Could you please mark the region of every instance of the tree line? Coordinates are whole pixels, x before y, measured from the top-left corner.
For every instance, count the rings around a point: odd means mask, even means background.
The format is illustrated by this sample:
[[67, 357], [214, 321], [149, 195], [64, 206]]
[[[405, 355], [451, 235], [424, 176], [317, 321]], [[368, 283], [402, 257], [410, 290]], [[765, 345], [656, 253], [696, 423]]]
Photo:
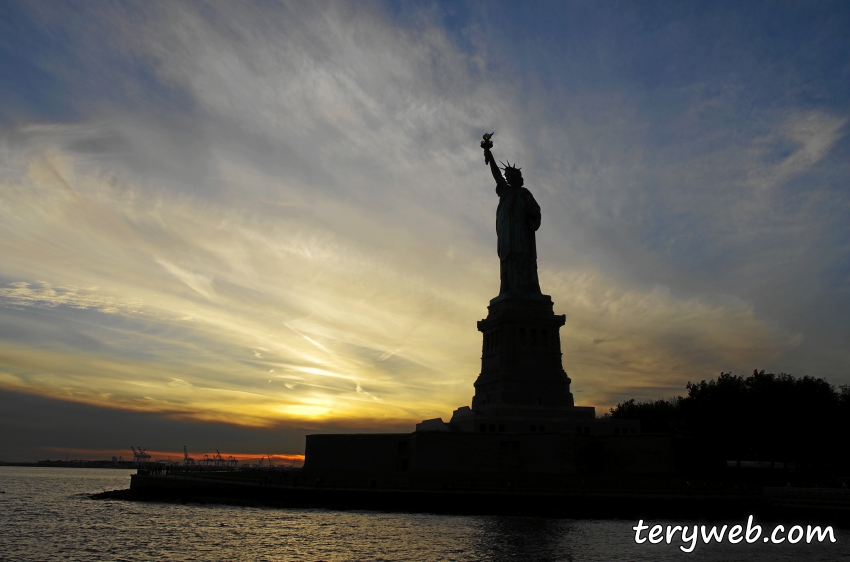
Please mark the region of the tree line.
[[850, 465], [850, 385], [835, 387], [823, 379], [809, 376], [797, 377], [785, 373], [775, 374], [757, 370], [747, 377], [722, 372], [717, 379], [686, 384], [687, 396], [638, 402], [633, 399], [621, 403], [610, 410], [610, 418], [640, 419], [643, 433], [666, 433], [694, 442], [701, 458], [714, 462], [736, 460], [790, 463], [800, 466], [821, 467], [847, 471]]

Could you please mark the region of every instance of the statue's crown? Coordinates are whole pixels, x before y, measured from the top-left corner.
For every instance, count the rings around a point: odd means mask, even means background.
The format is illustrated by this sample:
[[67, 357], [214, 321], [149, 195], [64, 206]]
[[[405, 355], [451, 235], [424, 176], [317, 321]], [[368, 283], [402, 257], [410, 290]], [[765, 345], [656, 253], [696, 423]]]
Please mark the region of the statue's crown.
[[509, 169], [518, 171], [522, 169], [520, 168], [515, 167], [515, 165], [511, 165], [509, 161], [508, 161], [507, 165], [503, 162], [499, 161], [502, 165], [502, 168], [506, 173]]

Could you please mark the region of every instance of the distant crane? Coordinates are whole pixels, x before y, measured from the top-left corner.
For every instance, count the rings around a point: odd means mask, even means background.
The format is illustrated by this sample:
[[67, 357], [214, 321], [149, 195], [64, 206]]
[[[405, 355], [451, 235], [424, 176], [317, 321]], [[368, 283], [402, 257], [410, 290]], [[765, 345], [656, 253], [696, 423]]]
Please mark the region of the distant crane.
[[137, 449], [131, 446], [133, 453], [133, 462], [141, 464], [145, 464], [151, 462], [151, 455], [145, 452], [147, 450], [140, 447]]
[[188, 456], [187, 449], [185, 445], [184, 446], [184, 453], [183, 466], [186, 467], [194, 466], [196, 461], [192, 458]]

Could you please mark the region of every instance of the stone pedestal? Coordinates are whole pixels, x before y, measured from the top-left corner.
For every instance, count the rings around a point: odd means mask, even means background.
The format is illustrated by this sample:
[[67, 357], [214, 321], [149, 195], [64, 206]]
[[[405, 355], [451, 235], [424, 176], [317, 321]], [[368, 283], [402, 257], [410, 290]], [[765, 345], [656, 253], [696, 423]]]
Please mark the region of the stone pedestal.
[[530, 432], [574, 432], [578, 426], [575, 421], [595, 419], [595, 409], [591, 407], [575, 407], [570, 387], [571, 380], [563, 369], [559, 330], [565, 323], [566, 316], [553, 314], [553, 300], [547, 295], [518, 295], [504, 294], [490, 301], [488, 318], [478, 322], [478, 329], [483, 335], [481, 372], [474, 384], [475, 390], [471, 408], [456, 409], [449, 426], [454, 431], [525, 433]]

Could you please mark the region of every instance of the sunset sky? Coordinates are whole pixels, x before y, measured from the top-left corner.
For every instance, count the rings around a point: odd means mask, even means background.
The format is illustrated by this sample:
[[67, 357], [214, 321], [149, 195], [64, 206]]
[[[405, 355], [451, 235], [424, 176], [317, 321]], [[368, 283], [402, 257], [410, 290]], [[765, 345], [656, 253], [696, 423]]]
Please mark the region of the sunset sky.
[[412, 431], [415, 423], [469, 405], [480, 366], [481, 335], [475, 328], [499, 288], [494, 185], [479, 146], [482, 133], [494, 131], [495, 157], [517, 162], [544, 215], [537, 237], [541, 288], [568, 319], [560, 337], [576, 403], [604, 412], [621, 400], [681, 395], [687, 382], [761, 370], [823, 377], [835, 385], [850, 384], [850, 2], [126, 2], [0, 2], [0, 460], [131, 454], [128, 447], [248, 454], [302, 454], [305, 433], [331, 431]]

